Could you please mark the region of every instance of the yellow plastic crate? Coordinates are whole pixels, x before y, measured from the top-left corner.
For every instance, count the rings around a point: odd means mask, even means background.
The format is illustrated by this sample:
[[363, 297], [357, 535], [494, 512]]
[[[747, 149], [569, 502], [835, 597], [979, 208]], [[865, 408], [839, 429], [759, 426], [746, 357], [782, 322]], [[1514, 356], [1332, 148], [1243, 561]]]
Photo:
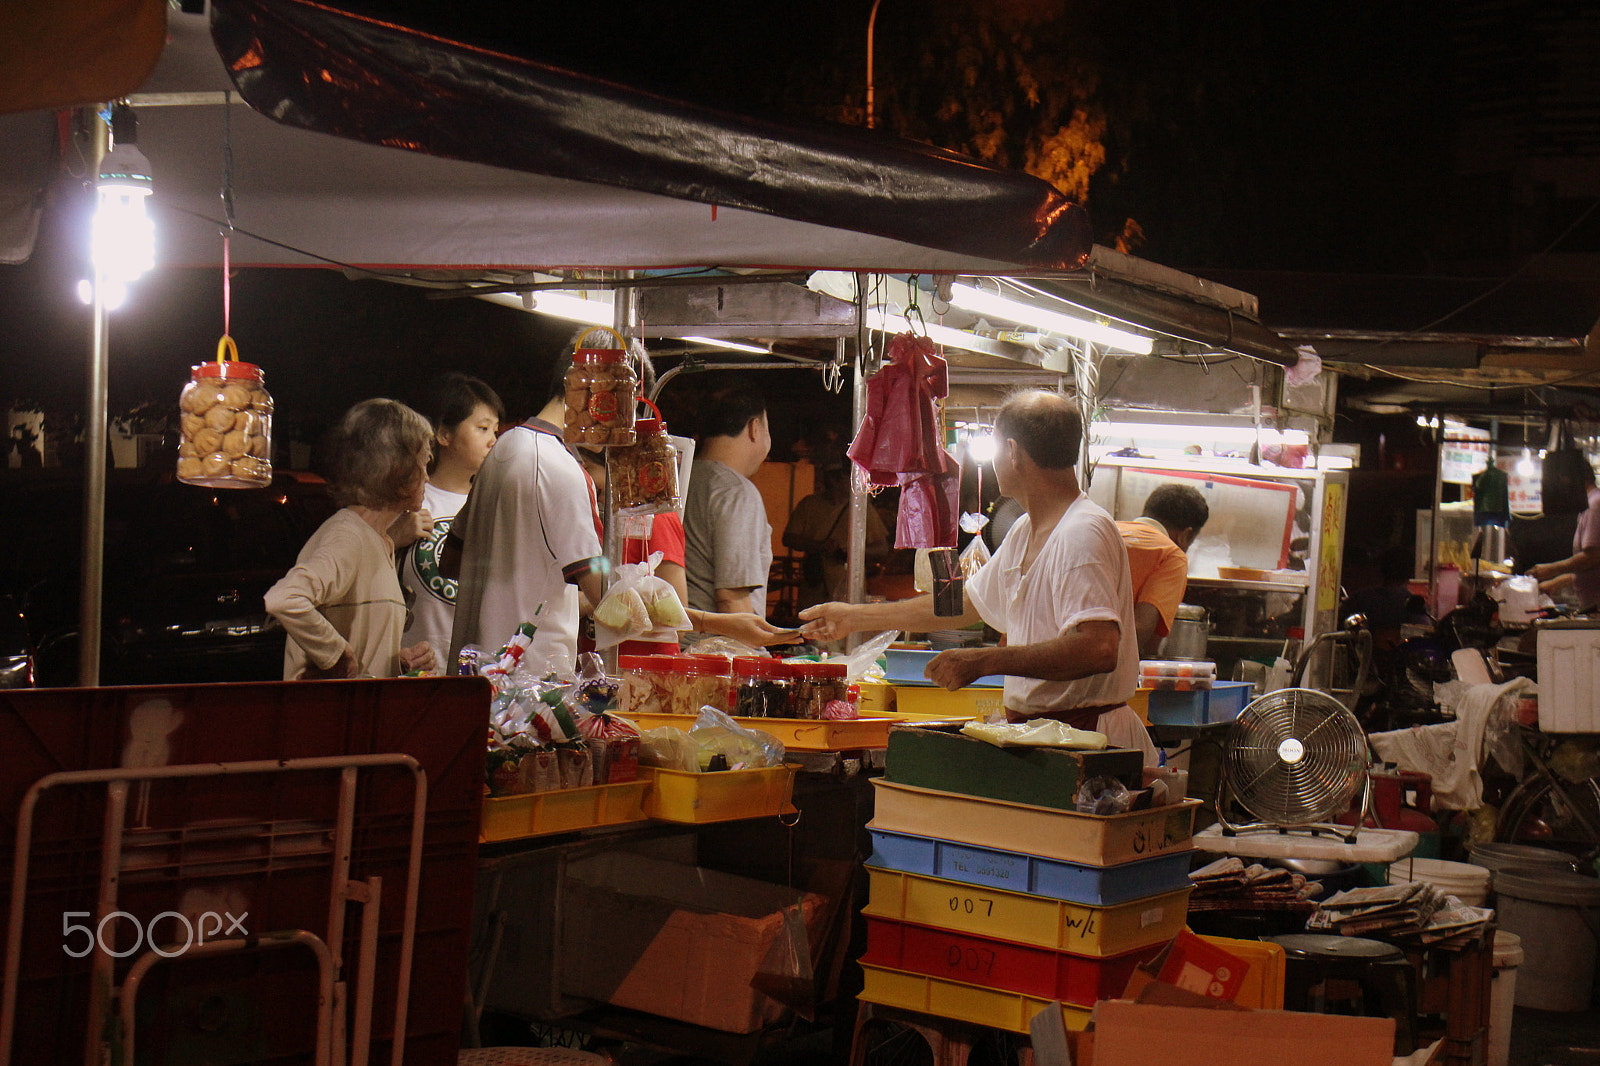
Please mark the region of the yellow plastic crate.
[[891, 685], [880, 681], [863, 681], [858, 684], [859, 695], [858, 711], [865, 716], [878, 716], [896, 711], [896, 701], [894, 691]]
[[1089, 865], [1107, 866], [1192, 849], [1193, 819], [1201, 801], [1193, 799], [1162, 807], [1104, 817], [910, 786], [878, 778], [872, 782], [876, 791], [874, 817], [868, 828], [899, 832]]
[[918, 715], [928, 717], [969, 717], [984, 720], [992, 716], [1004, 715], [1003, 687], [974, 686], [952, 691], [932, 685], [897, 684], [894, 687], [896, 699], [896, 713], [902, 715]]
[[[764, 731], [779, 739], [789, 751], [836, 751], [887, 747], [888, 729], [900, 720], [888, 717], [866, 717], [850, 720], [829, 720], [737, 717], [733, 721], [747, 728]], [[625, 715], [642, 729], [669, 727], [685, 730], [692, 729], [697, 719], [689, 715], [633, 712]]]
[[644, 812], [650, 818], [669, 822], [697, 824], [795, 813], [792, 797], [795, 774], [799, 767], [793, 763], [777, 767], [709, 772], [688, 772], [655, 767], [640, 767], [640, 777], [648, 780], [650, 786], [644, 797]]
[[[858, 998], [868, 1002], [1020, 1033], [1028, 1033], [1033, 1016], [1057, 1003], [1017, 993], [970, 985], [862, 963], [864, 983]], [[1079, 1032], [1087, 1027], [1092, 1017], [1092, 1009], [1059, 1003], [1066, 1029]]]
[[1286, 963], [1285, 949], [1276, 943], [1209, 936], [1201, 936], [1204, 940], [1246, 961], [1250, 965], [1233, 1001], [1238, 1005], [1259, 1010], [1282, 1010], [1284, 1002]]
[[870, 896], [862, 914], [1090, 957], [1113, 956], [1170, 940], [1186, 923], [1189, 888], [1111, 906], [1093, 906], [868, 866]]
[[1142, 723], [1147, 726], [1151, 724], [1149, 718], [1149, 701], [1152, 688], [1139, 688], [1128, 701], [1129, 707], [1136, 712]]
[[493, 842], [560, 833], [647, 820], [643, 804], [650, 782], [641, 779], [631, 782], [484, 799], [480, 824], [480, 842]]

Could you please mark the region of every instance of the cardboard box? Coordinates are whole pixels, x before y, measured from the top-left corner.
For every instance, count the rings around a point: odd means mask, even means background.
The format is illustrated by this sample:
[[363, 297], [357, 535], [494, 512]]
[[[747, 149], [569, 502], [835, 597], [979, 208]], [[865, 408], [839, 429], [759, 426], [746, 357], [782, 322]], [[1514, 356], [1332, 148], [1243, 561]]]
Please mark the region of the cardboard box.
[[1296, 1066], [1393, 1066], [1394, 1019], [1275, 1011], [1246, 1011], [1105, 999], [1094, 1006], [1094, 1066], [1150, 1066], [1154, 1063], [1180, 1062], [1185, 1066], [1237, 1066], [1242, 1062], [1292, 1063]]
[[640, 856], [609, 852], [568, 864], [561, 937], [562, 992], [728, 1032], [749, 1033], [784, 1017], [786, 1007], [753, 987], [758, 975], [779, 980], [811, 981], [809, 938], [819, 927], [826, 908], [822, 897], [773, 884]]
[[1075, 810], [1077, 789], [1083, 780], [1103, 776], [1116, 778], [1133, 791], [1142, 787], [1142, 753], [1131, 749], [1081, 751], [1036, 747], [1000, 747], [960, 733], [908, 726], [889, 730], [886, 779], [906, 785], [1064, 810]]

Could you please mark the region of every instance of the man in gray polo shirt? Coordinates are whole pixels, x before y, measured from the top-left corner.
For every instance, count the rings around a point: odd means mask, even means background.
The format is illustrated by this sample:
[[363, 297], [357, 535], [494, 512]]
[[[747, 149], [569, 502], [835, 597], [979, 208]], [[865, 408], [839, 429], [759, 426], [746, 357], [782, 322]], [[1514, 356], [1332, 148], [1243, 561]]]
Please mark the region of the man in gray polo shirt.
[[771, 530], [760, 494], [750, 479], [766, 459], [771, 443], [764, 398], [746, 383], [736, 382], [715, 390], [701, 402], [702, 428], [684, 508], [685, 562], [690, 607], [704, 611], [766, 615], [766, 584], [772, 561]]

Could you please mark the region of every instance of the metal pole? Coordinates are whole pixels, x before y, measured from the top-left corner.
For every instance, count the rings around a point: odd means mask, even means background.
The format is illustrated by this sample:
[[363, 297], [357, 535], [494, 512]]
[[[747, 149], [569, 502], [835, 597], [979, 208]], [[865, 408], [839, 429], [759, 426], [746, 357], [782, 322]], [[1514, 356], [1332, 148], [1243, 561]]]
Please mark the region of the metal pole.
[[[867, 512], [870, 502], [866, 492], [856, 490], [856, 466], [847, 457], [842, 475], [850, 479], [847, 576], [847, 602], [860, 603], [865, 602], [865, 563]], [[853, 438], [864, 417], [866, 406], [866, 390], [859, 353], [855, 362], [852, 405]], [[836, 358], [842, 362], [846, 351], [846, 339], [841, 337], [836, 339]]]
[[876, 127], [874, 74], [874, 54], [875, 22], [881, 0], [873, 0], [868, 22], [866, 40], [866, 84], [865, 107], [867, 128], [872, 129]]
[[[81, 559], [78, 683], [84, 687], [98, 686], [100, 671], [104, 520], [106, 472], [108, 384], [108, 313], [104, 302], [105, 284], [97, 265], [95, 272], [92, 314], [92, 334], [85, 399], [86, 410], [84, 436], [85, 462]], [[95, 174], [108, 147], [109, 131], [107, 124], [96, 117], [90, 124], [89, 162]]]

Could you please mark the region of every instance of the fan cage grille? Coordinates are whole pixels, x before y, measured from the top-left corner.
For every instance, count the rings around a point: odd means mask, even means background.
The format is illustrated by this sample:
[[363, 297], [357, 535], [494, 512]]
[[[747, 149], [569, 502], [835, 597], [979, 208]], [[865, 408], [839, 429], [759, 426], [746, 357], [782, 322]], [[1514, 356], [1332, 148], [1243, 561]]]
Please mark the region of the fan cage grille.
[[1245, 707], [1230, 729], [1225, 746], [1223, 774], [1233, 798], [1251, 814], [1267, 823], [1290, 826], [1323, 822], [1347, 810], [1367, 772], [1366, 737], [1354, 715], [1341, 702], [1326, 694], [1312, 689], [1285, 689], [1262, 696]]

